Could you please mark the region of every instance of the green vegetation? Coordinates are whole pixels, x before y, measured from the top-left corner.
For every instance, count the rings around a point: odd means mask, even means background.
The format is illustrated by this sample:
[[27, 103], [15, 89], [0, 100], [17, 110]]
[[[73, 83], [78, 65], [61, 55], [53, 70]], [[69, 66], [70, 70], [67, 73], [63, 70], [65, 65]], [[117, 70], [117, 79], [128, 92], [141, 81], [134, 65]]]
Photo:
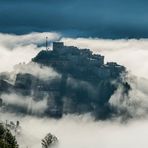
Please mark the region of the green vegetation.
[[4, 124], [0, 124], [0, 148], [18, 148], [19, 147], [15, 138], [16, 137], [12, 135], [10, 131], [11, 130], [9, 130], [2, 125]]
[[44, 137], [46, 138], [42, 139], [42, 148], [49, 148], [58, 144], [58, 140], [56, 136], [55, 136], [50, 133], [49, 133]]

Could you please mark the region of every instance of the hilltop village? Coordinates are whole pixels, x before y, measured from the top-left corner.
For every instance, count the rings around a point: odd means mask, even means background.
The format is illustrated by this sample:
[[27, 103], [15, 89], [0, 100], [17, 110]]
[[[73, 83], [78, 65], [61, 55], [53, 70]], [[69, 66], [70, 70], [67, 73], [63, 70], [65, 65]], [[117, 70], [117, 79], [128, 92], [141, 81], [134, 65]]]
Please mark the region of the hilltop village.
[[[65, 46], [63, 42], [53, 42], [53, 50], [43, 50], [38, 53], [37, 56], [32, 59], [32, 62], [37, 63], [42, 69], [42, 66], [48, 67], [52, 67], [61, 77], [57, 77], [45, 81], [36, 76], [32, 75], [29, 71], [26, 73], [17, 73], [14, 85], [8, 82], [10, 81], [1, 78], [0, 83], [0, 96], [4, 93], [14, 93], [23, 96], [32, 98], [36, 102], [40, 101], [46, 98], [47, 100], [47, 106], [46, 110], [42, 112], [42, 115], [57, 118], [61, 118], [65, 114], [79, 114], [90, 113], [94, 116], [99, 119], [103, 119], [107, 117], [112, 116], [112, 114], [116, 114], [116, 110], [111, 106], [109, 102], [110, 98], [117, 89], [118, 84], [122, 85], [124, 89], [123, 93], [127, 94], [130, 87], [127, 83], [123, 82], [120, 76], [122, 73], [126, 73], [126, 68], [113, 62], [104, 63], [104, 56], [95, 54], [89, 49], [80, 49], [76, 47], [72, 46]], [[4, 98], [1, 98], [1, 106], [6, 106], [5, 108], [11, 111], [24, 113], [28, 113], [28, 109], [17, 105], [6, 104], [2, 102]], [[112, 83], [114, 81], [117, 83]]]
[[94, 53], [90, 50], [88, 49], [80, 49], [76, 47], [72, 46], [64, 46], [64, 43], [62, 42], [53, 42], [53, 50], [49, 51], [42, 51], [32, 60], [35, 62], [41, 63], [45, 65], [51, 66], [53, 67], [60, 72], [63, 72], [68, 74], [74, 77], [79, 78], [84, 78], [84, 77], [89, 80], [89, 79], [93, 81], [94, 80], [114, 78], [118, 77], [121, 73], [121, 72], [125, 71], [125, 67], [117, 64], [118, 63], [113, 62], [109, 62], [106, 64], [104, 64], [104, 56], [96, 54], [92, 54]]

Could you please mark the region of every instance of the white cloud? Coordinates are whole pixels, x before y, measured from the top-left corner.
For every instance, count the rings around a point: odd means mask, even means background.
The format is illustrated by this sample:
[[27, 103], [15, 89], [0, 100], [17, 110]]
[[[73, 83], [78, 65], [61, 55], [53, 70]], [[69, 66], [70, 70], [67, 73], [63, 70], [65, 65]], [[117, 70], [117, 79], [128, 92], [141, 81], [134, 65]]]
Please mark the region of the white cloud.
[[37, 53], [43, 49], [43, 48], [36, 46], [39, 44], [45, 44], [45, 37], [48, 36], [48, 39], [51, 43], [51, 41], [58, 40], [60, 37], [60, 35], [56, 33], [33, 33], [25, 35], [16, 35], [4, 34], [0, 33], [0, 72], [7, 71], [12, 71], [14, 65], [24, 62], [28, 63], [33, 57], [37, 55]]
[[3, 102], [7, 105], [14, 105], [18, 107], [24, 108], [28, 113], [30, 113], [38, 115], [42, 114], [46, 110], [48, 106], [47, 105], [47, 98], [42, 99], [44, 100], [35, 101], [31, 96], [29, 98], [27, 95], [27, 97], [20, 95], [18, 95], [13, 93], [11, 94], [2, 94], [1, 97], [3, 98]]
[[127, 124], [122, 124], [117, 121], [102, 121], [94, 122], [91, 117], [87, 116], [67, 116], [59, 120], [50, 119], [44, 118], [37, 118], [30, 116], [23, 117], [12, 115], [14, 114], [0, 114], [0, 119], [6, 120], [7, 119], [13, 119], [13, 121], [17, 121], [18, 120], [20, 121], [21, 129], [21, 134], [17, 136], [17, 139], [21, 145], [19, 146], [22, 148], [26, 148], [27, 146], [30, 148], [41, 148], [41, 139], [49, 132], [50, 132], [58, 137], [60, 143], [59, 144], [59, 148], [69, 148], [69, 147], [73, 148], [77, 147], [78, 148], [99, 148], [97, 147], [106, 148], [132, 148], [130, 147], [138, 148], [142, 147], [143, 148], [147, 148], [148, 146], [147, 142], [148, 132], [148, 122], [146, 118], [146, 120], [136, 121], [132, 121]]
[[26, 73], [32, 74], [34, 76], [42, 80], [47, 81], [45, 80], [50, 80], [54, 78], [58, 78], [62, 76], [53, 69], [53, 68], [45, 66], [42, 65], [42, 66], [36, 63], [32, 62], [31, 62], [27, 64], [18, 64], [14, 66], [13, 72], [10, 73], [13, 75], [14, 75], [14, 78], [16, 74], [21, 73], [25, 74]]
[[4, 34], [0, 33], [0, 45], [7, 48], [7, 50], [15, 50], [15, 48], [22, 46], [24, 46], [32, 44], [34, 45], [41, 44], [45, 43], [45, 38], [48, 37], [48, 39], [50, 42], [56, 40], [58, 40], [60, 38], [60, 34], [47, 32], [39, 33], [33, 32], [35, 33], [32, 33], [24, 35], [18, 35], [8, 34]]

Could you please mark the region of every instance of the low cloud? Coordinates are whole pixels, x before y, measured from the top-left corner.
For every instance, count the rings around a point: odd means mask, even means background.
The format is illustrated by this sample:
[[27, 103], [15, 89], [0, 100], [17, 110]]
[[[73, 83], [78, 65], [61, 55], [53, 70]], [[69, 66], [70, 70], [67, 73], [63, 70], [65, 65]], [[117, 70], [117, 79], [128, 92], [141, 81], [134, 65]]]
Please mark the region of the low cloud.
[[41, 139], [45, 137], [46, 134], [50, 132], [51, 133], [55, 135], [56, 135], [59, 140], [59, 148], [69, 148], [69, 147], [73, 148], [77, 147], [78, 148], [92, 148], [90, 147], [97, 148], [99, 147], [104, 148], [132, 148], [130, 147], [138, 148], [142, 146], [142, 148], [147, 148], [148, 146], [147, 142], [148, 130], [148, 123], [147, 119], [145, 120], [135, 121], [131, 121], [127, 124], [122, 124], [117, 121], [119, 120], [111, 121], [101, 121], [95, 122], [89, 115], [81, 116], [66, 116], [59, 120], [57, 120], [46, 118], [38, 118], [30, 116], [23, 117], [19, 116], [15, 116], [14, 114], [7, 114], [9, 113], [1, 114], [0, 112], [0, 118], [4, 121], [7, 119], [13, 119], [14, 123], [18, 120], [20, 121], [21, 131], [17, 138], [21, 148], [27, 148], [25, 147], [34, 148], [41, 148]]
[[123, 90], [124, 92], [123, 86], [119, 85], [118, 89], [116, 91], [112, 96], [110, 99], [109, 103], [117, 109], [119, 115], [124, 121], [127, 117], [127, 120], [129, 117], [134, 118], [143, 118], [147, 117], [148, 109], [148, 85], [146, 84], [148, 81], [147, 79], [139, 78], [136, 77], [131, 75], [129, 75], [125, 78], [124, 78], [126, 82], [128, 82], [130, 85], [131, 89], [128, 94], [129, 95], [124, 95]]
[[13, 93], [11, 94], [2, 94], [1, 96], [3, 99], [3, 103], [8, 106], [9, 109], [9, 106], [14, 106], [14, 108], [16, 108], [19, 112], [19, 108], [18, 110], [17, 107], [22, 109], [26, 112], [30, 114], [39, 115], [44, 113], [48, 106], [47, 105], [47, 98], [42, 99], [44, 100], [35, 101], [38, 99], [34, 100], [33, 97], [29, 96], [31, 97], [25, 96], [27, 97]]
[[27, 64], [22, 64], [24, 63], [16, 65], [15, 64], [14, 69], [12, 73], [11, 71], [12, 75], [17, 75], [15, 74], [21, 73], [23, 74], [28, 73], [40, 79], [45, 81], [47, 80], [51, 80], [55, 78], [60, 78], [61, 76], [60, 74], [56, 72], [53, 68], [37, 64], [38, 63], [31, 62]]
[[0, 56], [0, 72], [9, 71], [9, 72], [13, 70], [13, 66], [19, 63], [23, 63], [23, 62], [27, 63], [30, 62], [31, 59], [37, 55], [37, 53], [43, 49], [45, 48], [37, 45], [44, 45], [45, 43], [45, 37], [48, 36], [48, 40], [51, 42], [60, 38], [60, 35], [56, 33], [32, 33], [24, 35], [18, 35], [4, 34], [0, 33], [0, 51], [1, 49]]

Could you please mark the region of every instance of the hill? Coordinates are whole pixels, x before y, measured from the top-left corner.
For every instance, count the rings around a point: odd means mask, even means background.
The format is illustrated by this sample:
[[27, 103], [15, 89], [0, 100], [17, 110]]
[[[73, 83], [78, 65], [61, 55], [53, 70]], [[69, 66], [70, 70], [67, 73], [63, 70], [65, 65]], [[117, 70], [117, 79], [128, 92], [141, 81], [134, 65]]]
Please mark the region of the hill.
[[[57, 118], [61, 117], [65, 114], [77, 114], [90, 113], [97, 118], [102, 119], [112, 116], [115, 110], [109, 103], [110, 98], [117, 89], [118, 85], [122, 85], [124, 89], [123, 93], [127, 94], [130, 87], [127, 83], [122, 81], [121, 75], [126, 72], [126, 68], [113, 62], [104, 63], [104, 56], [95, 54], [88, 49], [80, 49], [76, 47], [70, 46], [66, 46], [61, 42], [53, 42], [53, 50], [43, 50], [36, 55], [31, 61], [39, 65], [41, 69], [44, 67], [48, 67], [53, 69], [60, 76], [44, 80], [28, 72], [24, 73], [19, 73], [17, 74], [15, 82], [13, 86], [6, 81], [2, 80], [0, 83], [0, 88], [1, 94], [5, 91], [10, 92], [8, 93], [14, 92], [21, 95], [26, 96], [32, 96], [33, 100], [38, 101], [42, 100], [46, 97], [48, 106], [44, 113], [44, 115]], [[8, 107], [14, 110], [25, 112], [25, 110], [18, 107], [10, 106]]]

